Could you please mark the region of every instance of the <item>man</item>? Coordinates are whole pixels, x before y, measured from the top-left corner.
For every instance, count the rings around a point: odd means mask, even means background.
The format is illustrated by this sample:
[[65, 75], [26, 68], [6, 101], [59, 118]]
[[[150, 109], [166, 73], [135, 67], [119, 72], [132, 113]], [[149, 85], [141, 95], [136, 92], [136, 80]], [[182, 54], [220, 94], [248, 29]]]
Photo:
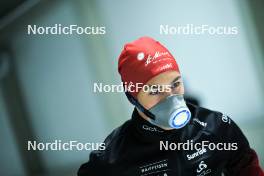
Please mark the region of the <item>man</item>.
[[185, 103], [183, 96], [184, 92], [184, 87], [179, 69], [175, 60], [169, 51], [158, 42], [151, 38], [147, 37], [143, 37], [130, 43], [126, 44], [119, 58], [118, 69], [125, 88], [128, 99], [135, 107], [132, 118], [116, 129], [105, 140], [106, 149], [103, 151], [93, 151], [90, 155], [89, 161], [81, 166], [78, 172], [78, 176], [95, 176], [99, 175], [122, 176], [189, 176], [222, 175], [231, 176], [263, 176], [264, 174], [259, 165], [257, 155], [250, 147], [246, 138], [238, 127], [229, 117], [222, 113], [206, 109], [189, 103]]

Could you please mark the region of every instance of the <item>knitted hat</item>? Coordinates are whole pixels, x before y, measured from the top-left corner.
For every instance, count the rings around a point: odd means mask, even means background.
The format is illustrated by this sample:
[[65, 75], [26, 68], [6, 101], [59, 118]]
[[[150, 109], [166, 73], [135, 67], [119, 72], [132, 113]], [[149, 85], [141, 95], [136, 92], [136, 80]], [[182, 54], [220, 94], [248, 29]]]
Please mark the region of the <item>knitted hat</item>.
[[124, 48], [119, 57], [118, 66], [118, 70], [121, 76], [123, 83], [133, 85], [129, 91], [129, 92], [135, 99], [141, 89], [136, 87], [136, 85], [145, 85], [150, 79], [159, 74], [170, 70], [174, 70], [179, 72], [179, 68], [174, 58], [170, 52], [162, 45], [157, 41], [149, 37], [142, 37], [132, 42], [125, 44]]

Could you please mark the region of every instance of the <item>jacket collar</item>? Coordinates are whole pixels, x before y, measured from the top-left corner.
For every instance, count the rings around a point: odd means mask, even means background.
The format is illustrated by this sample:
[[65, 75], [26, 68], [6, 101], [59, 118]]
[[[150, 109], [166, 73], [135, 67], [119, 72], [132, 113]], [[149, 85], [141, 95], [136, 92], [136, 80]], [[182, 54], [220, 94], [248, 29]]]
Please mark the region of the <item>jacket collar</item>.
[[190, 132], [192, 128], [193, 124], [193, 118], [196, 118], [198, 115], [198, 107], [189, 103], [186, 103], [192, 115], [190, 122], [184, 127], [180, 129], [166, 130], [152, 124], [148, 121], [141, 117], [136, 108], [135, 107], [132, 116], [132, 127], [133, 133], [138, 139], [143, 141], [144, 142], [153, 142], [157, 141], [166, 140], [176, 142], [176, 140], [183, 140], [184, 136], [188, 135]]
[[134, 133], [136, 137], [144, 142], [153, 142], [163, 140], [168, 140], [179, 133], [180, 130], [172, 129], [174, 130], [165, 130], [152, 124], [148, 121], [141, 117], [136, 108], [135, 108], [132, 115], [132, 125], [134, 129]]

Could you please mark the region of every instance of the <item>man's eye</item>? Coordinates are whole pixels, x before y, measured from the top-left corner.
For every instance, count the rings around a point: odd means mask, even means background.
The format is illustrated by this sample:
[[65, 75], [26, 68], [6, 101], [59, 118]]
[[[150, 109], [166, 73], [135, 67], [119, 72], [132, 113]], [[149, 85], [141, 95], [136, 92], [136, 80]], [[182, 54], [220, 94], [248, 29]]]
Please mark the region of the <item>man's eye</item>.
[[179, 80], [178, 82], [174, 82], [171, 87], [173, 88], [177, 88], [181, 83]]
[[150, 90], [149, 95], [158, 95], [160, 92], [157, 90], [153, 91], [151, 91]]

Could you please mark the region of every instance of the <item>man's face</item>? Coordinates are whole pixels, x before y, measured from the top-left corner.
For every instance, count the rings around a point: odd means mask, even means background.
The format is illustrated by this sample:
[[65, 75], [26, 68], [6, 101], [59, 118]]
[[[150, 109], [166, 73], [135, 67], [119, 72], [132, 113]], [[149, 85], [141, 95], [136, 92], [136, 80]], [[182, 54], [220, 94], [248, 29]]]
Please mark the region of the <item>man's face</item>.
[[137, 96], [138, 102], [142, 105], [147, 109], [149, 109], [168, 96], [174, 94], [184, 94], [184, 88], [181, 77], [180, 73], [176, 71], [167, 71], [156, 76], [149, 80], [146, 84], [150, 87], [149, 91], [145, 91], [141, 90]]

